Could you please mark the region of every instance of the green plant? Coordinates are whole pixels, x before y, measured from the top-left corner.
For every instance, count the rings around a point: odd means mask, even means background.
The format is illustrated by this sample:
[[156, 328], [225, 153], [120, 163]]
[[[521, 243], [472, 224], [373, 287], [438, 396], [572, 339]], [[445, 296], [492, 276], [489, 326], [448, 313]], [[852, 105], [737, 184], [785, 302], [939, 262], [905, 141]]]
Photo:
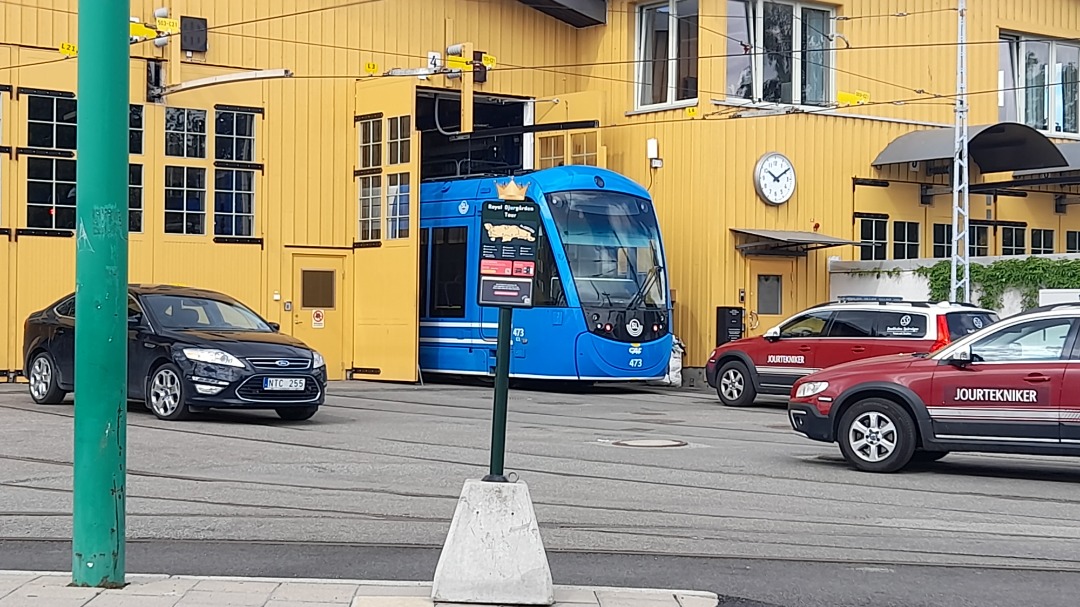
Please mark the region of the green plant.
[[[1038, 306], [1038, 290], [1049, 288], [1080, 288], [1080, 259], [1053, 259], [1042, 257], [1019, 257], [996, 261], [990, 264], [971, 263], [970, 272], [972, 286], [980, 291], [979, 306], [999, 310], [1003, 304], [1003, 294], [1010, 289], [1021, 291], [1022, 307], [1026, 309]], [[943, 260], [933, 265], [917, 268], [914, 273], [928, 279], [931, 299], [942, 301], [951, 299], [951, 260]]]

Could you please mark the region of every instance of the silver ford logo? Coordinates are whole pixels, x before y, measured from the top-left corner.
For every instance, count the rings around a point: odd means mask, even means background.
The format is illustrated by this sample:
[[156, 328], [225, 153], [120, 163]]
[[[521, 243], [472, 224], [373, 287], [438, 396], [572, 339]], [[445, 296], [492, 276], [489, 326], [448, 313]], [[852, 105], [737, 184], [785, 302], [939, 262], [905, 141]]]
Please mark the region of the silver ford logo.
[[639, 320], [635, 318], [636, 319], [632, 319], [627, 323], [626, 328], [629, 334], [633, 337], [637, 337], [641, 335], [643, 331], [644, 327]]
[[280, 367], [286, 367], [290, 366], [290, 362], [286, 360], [277, 360], [275, 364]]

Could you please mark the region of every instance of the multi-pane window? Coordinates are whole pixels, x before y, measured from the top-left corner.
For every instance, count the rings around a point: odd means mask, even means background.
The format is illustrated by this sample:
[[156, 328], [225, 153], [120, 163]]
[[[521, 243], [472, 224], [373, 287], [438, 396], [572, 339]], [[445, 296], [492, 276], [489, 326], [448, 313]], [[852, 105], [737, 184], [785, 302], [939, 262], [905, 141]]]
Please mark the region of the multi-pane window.
[[143, 154], [144, 138], [144, 108], [140, 105], [129, 105], [129, 154]]
[[44, 149], [76, 150], [76, 142], [77, 103], [73, 98], [31, 95], [27, 96], [28, 115], [28, 129], [27, 140], [29, 147]]
[[699, 54], [698, 17], [698, 0], [666, 0], [639, 6], [637, 10], [637, 106], [642, 107], [654, 106], [696, 99], [698, 95], [698, 58]]
[[887, 218], [865, 218], [860, 218], [860, 237], [861, 247], [860, 260], [885, 260], [887, 251]]
[[217, 110], [215, 124], [215, 159], [239, 162], [254, 162], [255, 156], [255, 114], [250, 112], [222, 110]]
[[194, 158], [206, 158], [207, 133], [206, 126], [207, 111], [202, 110], [179, 108], [167, 108], [165, 128], [166, 138], [166, 155], [171, 157]]
[[381, 240], [381, 221], [382, 177], [377, 175], [359, 177], [359, 241], [364, 242]]
[[251, 237], [254, 233], [254, 191], [255, 175], [254, 171], [248, 170], [216, 169], [215, 174], [215, 183], [214, 234], [220, 236]]
[[386, 195], [387, 203], [387, 239], [404, 239], [409, 237], [410, 183], [410, 173], [398, 173], [387, 175], [387, 191]]
[[939, 224], [933, 224], [933, 258], [946, 258], [951, 257], [953, 248], [953, 230], [951, 224]]
[[894, 259], [914, 259], [919, 257], [920, 253], [920, 236], [919, 231], [920, 227], [918, 222], [900, 221], [895, 221], [893, 225], [893, 243], [894, 251], [893, 255]]
[[409, 163], [411, 158], [410, 146], [411, 142], [411, 117], [407, 115], [388, 119], [388, 132], [387, 136], [388, 158], [387, 163], [392, 165]]
[[726, 91], [727, 97], [775, 103], [823, 106], [831, 101], [831, 41], [833, 30], [832, 11], [825, 6], [786, 0], [727, 0]]
[[968, 249], [970, 257], [984, 257], [989, 255], [989, 227], [985, 225], [969, 225], [969, 236]]
[[998, 95], [999, 117], [1001, 121], [1021, 122], [1039, 130], [1057, 132], [1080, 133], [1080, 43], [1069, 41], [1049, 41], [1044, 38], [1029, 40], [1019, 36], [1003, 36], [999, 45]]
[[1080, 253], [1080, 231], [1066, 231], [1066, 248], [1065, 253]]
[[544, 169], [564, 165], [565, 161], [565, 137], [560, 133], [559, 135], [553, 135], [543, 136], [539, 138], [538, 169]]
[[360, 139], [359, 156], [361, 168], [370, 168], [379, 166], [382, 161], [382, 121], [378, 118], [359, 121]]
[[1026, 254], [1026, 232], [1024, 227], [1018, 226], [1003, 226], [1000, 229], [1003, 256], [1021, 256]]
[[140, 164], [129, 164], [129, 183], [128, 187], [129, 201], [129, 232], [133, 232], [138, 233], [143, 231], [143, 166]]
[[165, 233], [200, 235], [205, 234], [206, 196], [206, 168], [165, 166]]
[[1052, 254], [1055, 252], [1054, 243], [1054, 230], [1048, 229], [1033, 229], [1031, 231], [1031, 254]]
[[571, 135], [571, 164], [576, 165], [580, 165], [597, 166], [599, 157], [598, 148], [598, 135], [596, 131], [588, 131], [590, 132], [576, 133]]
[[27, 226], [33, 228], [75, 230], [76, 222], [76, 164], [75, 160], [33, 157], [27, 157]]

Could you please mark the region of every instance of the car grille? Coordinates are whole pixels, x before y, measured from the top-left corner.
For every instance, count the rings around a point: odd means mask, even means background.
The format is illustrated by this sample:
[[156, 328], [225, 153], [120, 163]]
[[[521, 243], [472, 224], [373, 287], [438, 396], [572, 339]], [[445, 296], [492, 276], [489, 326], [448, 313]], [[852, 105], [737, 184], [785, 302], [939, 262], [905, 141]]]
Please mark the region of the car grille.
[[269, 375], [256, 375], [245, 380], [236, 390], [237, 397], [241, 400], [255, 402], [290, 402], [294, 403], [301, 402], [312, 402], [318, 399], [321, 394], [321, 390], [317, 378], [310, 376], [305, 376], [305, 387], [303, 391], [264, 391], [262, 387], [264, 378]]
[[275, 370], [284, 370], [307, 369], [311, 367], [312, 359], [296, 358], [247, 358], [248, 362], [256, 369]]

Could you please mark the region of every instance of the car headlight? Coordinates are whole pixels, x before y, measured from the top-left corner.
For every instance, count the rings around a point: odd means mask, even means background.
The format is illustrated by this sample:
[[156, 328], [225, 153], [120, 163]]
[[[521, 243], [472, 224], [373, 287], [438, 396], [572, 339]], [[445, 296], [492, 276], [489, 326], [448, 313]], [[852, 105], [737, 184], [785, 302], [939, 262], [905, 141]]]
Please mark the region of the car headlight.
[[317, 369], [326, 365], [324, 359], [320, 353], [313, 351], [313, 368]]
[[185, 348], [183, 352], [186, 358], [193, 361], [234, 367], [245, 368], [244, 363], [231, 354], [217, 349]]
[[797, 398], [804, 398], [813, 396], [819, 394], [827, 389], [829, 385], [829, 382], [819, 381], [812, 381], [801, 384], [797, 390], [796, 395]]

